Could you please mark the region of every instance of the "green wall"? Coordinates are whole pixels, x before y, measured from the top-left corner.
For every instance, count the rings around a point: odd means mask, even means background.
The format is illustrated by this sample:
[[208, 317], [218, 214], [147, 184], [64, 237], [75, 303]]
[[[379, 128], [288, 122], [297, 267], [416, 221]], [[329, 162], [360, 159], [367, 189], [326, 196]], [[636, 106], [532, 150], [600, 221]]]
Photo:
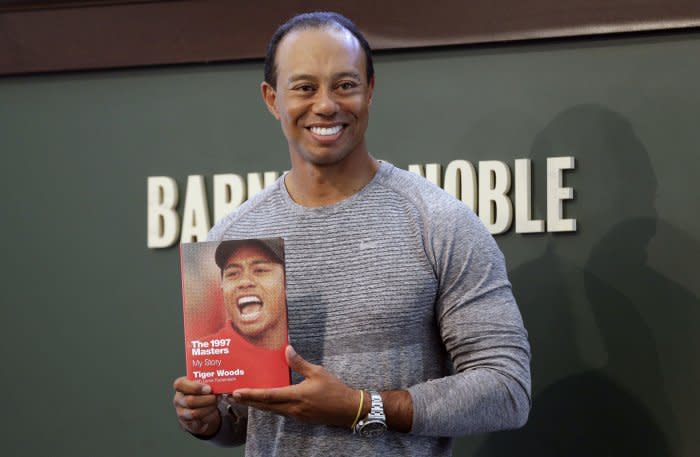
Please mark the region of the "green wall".
[[[526, 429], [459, 440], [456, 456], [621, 456], [694, 457], [700, 454], [700, 284], [696, 260], [700, 252], [700, 219], [694, 186], [700, 174], [700, 59], [700, 31], [677, 34], [495, 46], [378, 55], [377, 84], [369, 134], [370, 151], [402, 168], [411, 163], [493, 160], [534, 159], [535, 216], [544, 217], [545, 157], [572, 155], [578, 160], [576, 170], [566, 174], [566, 184], [575, 188], [576, 200], [566, 204], [566, 216], [578, 219], [578, 233], [521, 235], [511, 232], [498, 236], [533, 345], [534, 409]], [[0, 126], [2, 235], [2, 359], [5, 367], [0, 385], [4, 398], [0, 423], [0, 451], [11, 456], [130, 456], [243, 455], [211, 448], [180, 433], [172, 409], [172, 380], [184, 371], [178, 255], [175, 249], [146, 249], [146, 177], [160, 175], [177, 178], [183, 202], [187, 174], [221, 174], [288, 169], [285, 140], [258, 98], [261, 63], [240, 64], [22, 77], [0, 79]]]

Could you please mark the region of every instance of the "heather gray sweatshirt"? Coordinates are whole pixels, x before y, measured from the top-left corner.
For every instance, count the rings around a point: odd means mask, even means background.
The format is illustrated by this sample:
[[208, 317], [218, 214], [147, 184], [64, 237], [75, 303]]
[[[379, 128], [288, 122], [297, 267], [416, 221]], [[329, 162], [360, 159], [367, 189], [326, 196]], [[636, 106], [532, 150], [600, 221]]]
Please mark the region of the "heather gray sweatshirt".
[[[346, 428], [310, 425], [250, 408], [248, 419], [235, 423], [227, 414], [213, 442], [222, 445], [246, 444], [247, 456], [365, 456], [370, 455], [451, 456], [451, 437], [517, 427], [525, 423], [530, 407], [529, 343], [507, 276], [503, 256], [489, 233], [468, 207], [423, 178], [382, 162], [376, 175], [360, 192], [337, 204], [318, 208], [301, 207], [290, 198], [282, 180], [258, 194], [216, 225], [210, 233], [210, 240], [283, 237], [285, 241], [290, 342], [301, 356], [333, 373], [351, 387], [377, 390], [407, 389], [412, 397], [414, 414], [411, 433], [388, 432], [378, 438], [362, 438]], [[300, 376], [293, 373], [293, 382], [301, 382]]]

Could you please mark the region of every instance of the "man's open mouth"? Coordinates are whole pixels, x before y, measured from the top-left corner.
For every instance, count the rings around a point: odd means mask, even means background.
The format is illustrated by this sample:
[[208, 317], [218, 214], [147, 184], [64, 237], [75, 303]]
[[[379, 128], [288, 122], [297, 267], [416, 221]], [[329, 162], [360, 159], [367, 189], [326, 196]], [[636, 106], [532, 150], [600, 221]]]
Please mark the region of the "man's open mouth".
[[261, 299], [256, 296], [252, 295], [248, 296], [239, 297], [237, 305], [243, 321], [252, 321], [256, 319], [261, 315], [262, 311], [263, 303]]

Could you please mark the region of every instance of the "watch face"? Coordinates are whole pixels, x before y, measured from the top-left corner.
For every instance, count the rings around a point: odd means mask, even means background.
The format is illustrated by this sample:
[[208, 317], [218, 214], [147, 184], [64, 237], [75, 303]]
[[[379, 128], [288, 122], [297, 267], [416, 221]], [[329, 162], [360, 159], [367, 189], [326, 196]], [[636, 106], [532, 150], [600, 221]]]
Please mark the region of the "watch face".
[[380, 421], [369, 421], [363, 425], [360, 431], [361, 435], [367, 437], [371, 437], [378, 436], [384, 433], [386, 429], [386, 425]]

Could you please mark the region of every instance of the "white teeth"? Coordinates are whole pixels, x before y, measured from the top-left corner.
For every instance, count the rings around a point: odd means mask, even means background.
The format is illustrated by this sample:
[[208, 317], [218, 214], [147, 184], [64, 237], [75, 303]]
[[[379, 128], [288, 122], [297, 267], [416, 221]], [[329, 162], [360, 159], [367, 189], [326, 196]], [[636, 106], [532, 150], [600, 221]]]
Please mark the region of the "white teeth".
[[256, 296], [243, 296], [238, 298], [238, 305], [240, 312], [240, 318], [244, 321], [253, 321], [260, 317], [262, 313], [262, 309], [263, 305], [261, 299]]
[[257, 319], [261, 314], [261, 310], [256, 310], [258, 311], [242, 313], [241, 316], [241, 320], [246, 321], [253, 321]]
[[311, 127], [310, 129], [314, 134], [322, 136], [328, 136], [337, 134], [343, 128], [340, 124], [336, 126], [328, 128], [322, 127]]
[[243, 296], [238, 299], [238, 306], [244, 306], [253, 303], [259, 304], [262, 302], [261, 301], [258, 297], [254, 296]]

